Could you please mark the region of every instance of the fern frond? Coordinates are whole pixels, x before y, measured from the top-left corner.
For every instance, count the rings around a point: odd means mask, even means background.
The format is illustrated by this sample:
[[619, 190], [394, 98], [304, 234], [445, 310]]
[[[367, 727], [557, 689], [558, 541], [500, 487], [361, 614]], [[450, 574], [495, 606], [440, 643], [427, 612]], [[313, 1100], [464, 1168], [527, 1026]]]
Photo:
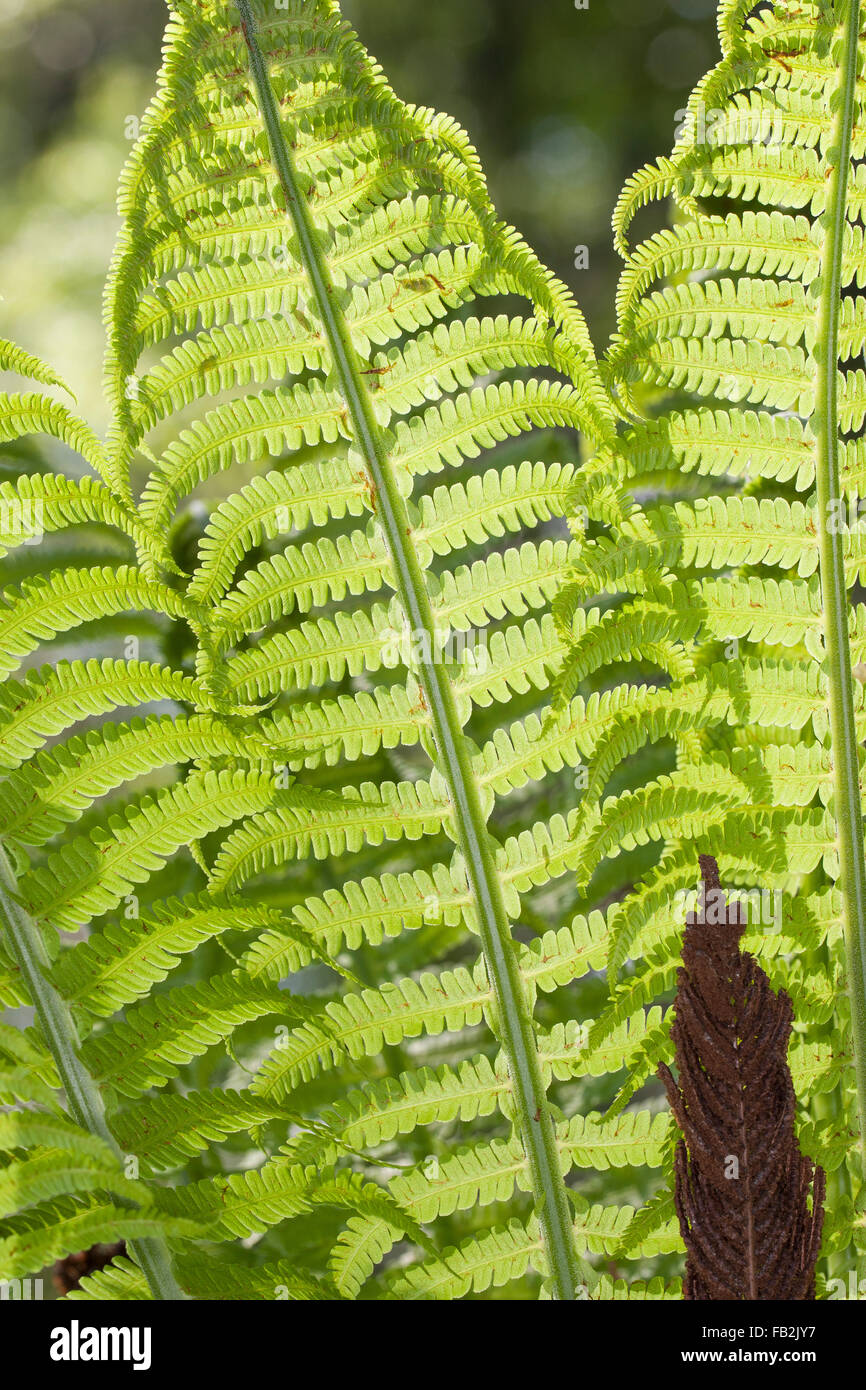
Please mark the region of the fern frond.
[[97, 474], [108, 482], [109, 466], [104, 447], [88, 424], [76, 416], [64, 405], [42, 394], [30, 393], [25, 395], [16, 394], [0, 396], [0, 441], [11, 442], [32, 434], [44, 434], [59, 440], [84, 458]]
[[[594, 507], [605, 524], [589, 533], [554, 608], [566, 652], [554, 715], [582, 722], [574, 744], [584, 769], [581, 803], [570, 824], [577, 849], [573, 862], [586, 895], [606, 873], [621, 889], [606, 913], [610, 997], [589, 1031], [588, 1049], [602, 1047], [627, 1018], [671, 989], [686, 895], [693, 888], [699, 853], [716, 855], [740, 902], [758, 907], [748, 938], [774, 986], [790, 984], [797, 1025], [805, 1031], [795, 1051], [794, 1083], [841, 1175], [838, 1201], [862, 1180], [842, 1137], [847, 1126], [826, 1120], [819, 1097], [845, 1115], [844, 1072], [821, 1043], [826, 1028], [847, 1057], [843, 959], [860, 1039], [863, 884], [861, 760], [862, 686], [850, 670], [862, 657], [861, 532], [857, 519], [863, 456], [861, 439], [864, 251], [859, 5], [722, 2], [718, 10], [723, 59], [694, 90], [673, 153], [628, 180], [613, 218], [616, 243], [625, 263], [617, 299], [617, 327], [604, 366], [624, 416], [618, 441], [605, 444], [570, 488], [572, 508]], [[646, 1032], [627, 1061], [630, 1073], [608, 1113], [622, 1118], [623, 1112], [660, 1061], [671, 1061], [665, 1023]], [[633, 224], [643, 208], [670, 197], [674, 224], [629, 245]], [[637, 1240], [666, 1209], [664, 1198], [652, 1198], [632, 1225]], [[594, 686], [610, 667], [603, 696]]]
[[287, 1097], [295, 1087], [346, 1056], [356, 1058], [378, 1054], [386, 1044], [427, 1033], [462, 1029], [481, 1021], [484, 1008], [492, 999], [489, 984], [462, 968], [436, 975], [426, 974], [418, 980], [407, 979], [382, 986], [381, 990], [346, 995], [343, 999], [325, 1004], [311, 1020], [289, 1034], [265, 1061], [252, 1084], [253, 1094], [279, 1098]]

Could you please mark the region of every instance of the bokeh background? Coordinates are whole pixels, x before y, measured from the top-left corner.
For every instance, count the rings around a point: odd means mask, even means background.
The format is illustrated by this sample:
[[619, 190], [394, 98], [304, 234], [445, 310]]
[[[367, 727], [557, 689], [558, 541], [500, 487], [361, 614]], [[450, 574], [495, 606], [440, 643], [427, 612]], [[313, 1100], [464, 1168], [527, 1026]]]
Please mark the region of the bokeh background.
[[[695, 82], [716, 61], [715, 0], [588, 0], [579, 9], [573, 0], [344, 0], [344, 10], [403, 98], [447, 111], [465, 124], [480, 152], [498, 209], [575, 290], [599, 349], [610, 333], [618, 263], [611, 246], [610, 214], [627, 174], [673, 145], [677, 116]], [[102, 345], [101, 290], [116, 229], [114, 198], [117, 176], [153, 87], [166, 11], [162, 0], [0, 0], [0, 333], [52, 362], [77, 390], [81, 412], [97, 427], [104, 422], [100, 390]], [[575, 270], [575, 247], [587, 247], [588, 268]]]

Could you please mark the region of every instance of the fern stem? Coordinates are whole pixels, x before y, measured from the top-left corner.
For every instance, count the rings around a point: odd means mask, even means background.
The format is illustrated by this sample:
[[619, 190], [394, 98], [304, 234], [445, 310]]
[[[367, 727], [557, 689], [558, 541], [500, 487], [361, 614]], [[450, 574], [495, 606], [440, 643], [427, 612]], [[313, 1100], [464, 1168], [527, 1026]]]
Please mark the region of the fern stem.
[[437, 649], [433, 611], [414, 547], [406, 506], [393, 474], [384, 435], [375, 417], [353, 343], [330, 277], [325, 255], [281, 127], [277, 102], [257, 36], [256, 23], [249, 0], [237, 0], [261, 114], [269, 141], [271, 156], [297, 237], [300, 259], [306, 272], [330, 348], [336, 376], [351, 420], [356, 447], [362, 453], [374, 492], [376, 513], [383, 531], [395, 578], [395, 588], [413, 633], [424, 639], [425, 656], [418, 663], [418, 675], [431, 719], [438, 769], [449, 791], [458, 845], [464, 857], [476, 910], [485, 963], [495, 1003], [497, 1031], [508, 1061], [521, 1137], [529, 1165], [535, 1203], [556, 1298], [574, 1300], [582, 1274], [574, 1239], [567, 1191], [561, 1176], [559, 1152], [537, 1051], [533, 1022], [516, 958], [511, 931], [487, 827], [448, 676], [433, 655]]
[[[18, 900], [16, 880], [4, 847], [0, 842], [0, 918], [31, 998], [45, 1040], [54, 1059], [72, 1116], [80, 1126], [105, 1142], [119, 1158], [124, 1156], [108, 1127], [103, 1097], [78, 1055], [78, 1031], [69, 1005], [48, 981], [50, 963], [39, 929]], [[129, 1241], [129, 1248], [144, 1273], [154, 1298], [166, 1301], [179, 1301], [185, 1298], [174, 1277], [167, 1246], [159, 1237]]]
[[823, 248], [819, 336], [816, 352], [818, 368], [816, 419], [818, 454], [816, 487], [819, 518], [819, 539], [834, 774], [834, 804], [844, 906], [848, 986], [851, 1006], [860, 1135], [861, 1169], [866, 1180], [866, 863], [859, 775], [859, 751], [854, 714], [853, 683], [848, 630], [848, 603], [841, 527], [831, 524], [831, 517], [841, 514], [838, 395], [839, 319], [848, 180], [855, 109], [861, 0], [848, 0], [839, 98], [827, 208], [824, 215], [826, 234]]

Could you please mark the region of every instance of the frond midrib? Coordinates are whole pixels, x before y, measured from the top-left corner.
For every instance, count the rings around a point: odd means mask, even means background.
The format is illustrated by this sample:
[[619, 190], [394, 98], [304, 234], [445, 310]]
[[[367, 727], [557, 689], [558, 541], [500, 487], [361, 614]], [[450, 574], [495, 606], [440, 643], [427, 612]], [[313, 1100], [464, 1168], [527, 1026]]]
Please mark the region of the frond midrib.
[[843, 886], [848, 985], [851, 1000], [863, 1172], [866, 1177], [866, 865], [848, 621], [848, 598], [841, 531], [830, 525], [831, 508], [841, 496], [839, 457], [839, 340], [842, 269], [845, 236], [847, 195], [858, 71], [860, 0], [848, 0], [836, 127], [828, 202], [824, 218], [826, 232], [822, 256], [820, 324], [817, 348], [816, 411], [817, 458], [816, 485], [819, 518], [820, 569], [824, 610], [830, 721], [834, 770], [834, 805], [840, 860], [840, 881]]
[[[516, 960], [501, 886], [492, 853], [480, 796], [467, 755], [450, 680], [441, 665], [423, 658], [419, 663], [419, 679], [429, 707], [439, 767], [453, 807], [455, 830], [473, 892], [484, 955], [496, 1004], [497, 1021], [512, 1078], [520, 1133], [529, 1160], [536, 1207], [545, 1236], [553, 1284], [559, 1298], [572, 1301], [581, 1276], [565, 1187], [561, 1177], [556, 1137], [539, 1062], [533, 1024]], [[354, 438], [375, 490], [376, 508], [394, 572], [396, 590], [412, 629], [430, 636], [429, 652], [435, 652], [433, 611], [411, 538], [405, 503], [394, 478], [383, 435], [377, 422], [343, 314], [335, 301], [325, 259], [306, 200], [298, 185], [269, 76], [256, 36], [256, 23], [248, 0], [237, 0], [261, 114], [269, 138], [271, 154], [298, 242], [298, 255], [306, 271], [332, 355], [336, 377], [352, 423]]]

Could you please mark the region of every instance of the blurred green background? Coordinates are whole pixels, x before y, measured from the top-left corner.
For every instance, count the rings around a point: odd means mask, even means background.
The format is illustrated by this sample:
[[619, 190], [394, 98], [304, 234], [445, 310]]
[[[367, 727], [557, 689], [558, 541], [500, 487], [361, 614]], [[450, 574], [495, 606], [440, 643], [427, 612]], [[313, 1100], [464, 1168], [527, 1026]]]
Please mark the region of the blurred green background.
[[[575, 290], [599, 349], [610, 333], [618, 263], [611, 246], [609, 219], [622, 181], [642, 163], [672, 148], [677, 116], [695, 82], [718, 59], [714, 0], [589, 0], [583, 9], [570, 0], [344, 0], [344, 10], [403, 98], [447, 111], [465, 124], [480, 152], [498, 209]], [[166, 11], [162, 0], [0, 0], [0, 333], [51, 361], [76, 389], [82, 411], [97, 427], [104, 423], [100, 392], [102, 344], [101, 289], [116, 230], [113, 193], [138, 118], [152, 93]], [[575, 270], [575, 247], [587, 247], [588, 269]]]

